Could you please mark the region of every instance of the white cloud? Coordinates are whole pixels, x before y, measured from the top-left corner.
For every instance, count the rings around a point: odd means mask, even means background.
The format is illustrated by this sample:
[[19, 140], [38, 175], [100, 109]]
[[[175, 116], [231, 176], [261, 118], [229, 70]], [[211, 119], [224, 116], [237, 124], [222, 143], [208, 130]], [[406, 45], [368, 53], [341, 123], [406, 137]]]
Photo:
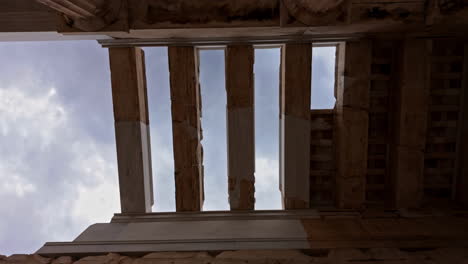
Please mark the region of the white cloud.
[[163, 141], [159, 133], [153, 132], [152, 141], [152, 160], [153, 182], [154, 201], [153, 212], [171, 212], [175, 211], [175, 193], [174, 170], [174, 164], [172, 146], [172, 141]]
[[[71, 209], [71, 214], [76, 218], [81, 220], [89, 224], [93, 222], [109, 222], [110, 216], [120, 211], [119, 205], [118, 186], [117, 169], [114, 163], [111, 162], [92, 145], [85, 146], [84, 150], [82, 145], [75, 144], [73, 148], [75, 153], [76, 159], [72, 166], [77, 174], [85, 178], [92, 178], [95, 182], [92, 184], [79, 183], [75, 187], [79, 193]], [[87, 153], [92, 149], [92, 153]]]
[[313, 50], [312, 80], [312, 86], [311, 105], [312, 109], [329, 109], [333, 108], [335, 103], [334, 92], [335, 66], [335, 59], [336, 47], [314, 47]]
[[8, 168], [4, 168], [5, 164], [0, 164], [0, 193], [11, 193], [17, 196], [17, 198], [22, 198], [27, 194], [36, 191], [36, 187], [26, 179], [20, 175], [17, 174], [13, 171], [8, 171]]
[[[16, 253], [30, 253], [34, 251], [46, 241], [63, 241], [74, 239], [87, 225], [97, 222], [108, 222], [114, 213], [119, 211], [117, 172], [115, 158], [115, 146], [111, 144], [102, 144], [94, 140], [77, 125], [76, 117], [67, 111], [67, 107], [58, 99], [57, 90], [33, 75], [20, 80], [13, 86], [6, 87], [4, 83], [0, 83], [0, 131], [2, 139], [2, 148], [0, 154], [0, 194], [2, 217], [0, 224], [0, 247], [3, 254]], [[32, 89], [36, 90], [40, 89], [43, 93], [32, 93]], [[24, 237], [19, 241], [17, 237]]]
[[[19, 144], [15, 145], [25, 149], [27, 142], [34, 142], [36, 147], [43, 148], [50, 144], [55, 131], [66, 121], [66, 114], [63, 108], [54, 101], [54, 89], [50, 89], [48, 94], [36, 98], [29, 96], [19, 89], [11, 87], [0, 89], [0, 130], [3, 138], [15, 138]], [[19, 198], [23, 198], [26, 194], [31, 193], [36, 191], [36, 187], [25, 174], [23, 167], [27, 167], [26, 160], [21, 160], [21, 158], [9, 157], [3, 157], [0, 161], [0, 193], [13, 193]], [[28, 86], [34, 84], [23, 79], [19, 86]]]
[[[20, 137], [27, 140], [33, 137], [38, 140], [41, 148], [47, 147], [53, 139], [52, 135], [67, 121], [67, 114], [63, 106], [58, 103], [55, 97], [55, 89], [50, 87], [45, 95], [35, 97], [24, 92], [29, 90], [31, 86], [38, 85], [30, 81], [24, 81], [17, 84], [16, 87], [1, 87], [0, 92], [0, 130], [3, 137], [14, 132], [16, 137]], [[22, 89], [16, 88], [21, 87]]]
[[323, 65], [325, 69], [334, 69], [335, 63], [336, 48], [334, 47], [314, 47], [313, 50], [313, 56], [317, 58], [322, 63], [327, 65]]
[[279, 164], [278, 160], [272, 159], [265, 157], [260, 157], [256, 159], [256, 171], [255, 175], [256, 181], [255, 185], [256, 191], [256, 210], [274, 209], [281, 209], [281, 198], [279, 188]]

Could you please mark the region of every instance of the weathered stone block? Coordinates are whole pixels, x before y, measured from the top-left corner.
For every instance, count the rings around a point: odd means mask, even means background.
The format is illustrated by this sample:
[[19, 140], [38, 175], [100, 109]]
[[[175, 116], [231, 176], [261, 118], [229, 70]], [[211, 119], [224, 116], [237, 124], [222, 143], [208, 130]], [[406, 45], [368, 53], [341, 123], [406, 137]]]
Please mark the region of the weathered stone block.
[[118, 254], [110, 253], [110, 254], [102, 256], [91, 256], [85, 257], [73, 263], [76, 264], [119, 264], [126, 263], [124, 262], [131, 263], [127, 260], [131, 260], [130, 258], [125, 256], [121, 256]]
[[429, 259], [438, 264], [453, 264], [457, 263], [464, 264], [468, 264], [468, 249], [466, 248], [440, 248], [435, 250], [425, 251], [421, 254], [425, 255]]
[[73, 261], [72, 257], [68, 256], [62, 256], [57, 258], [52, 261], [52, 264], [69, 264], [73, 263]]
[[222, 253], [215, 258], [214, 264], [242, 264], [246, 263], [253, 264], [272, 264], [307, 263], [312, 263], [313, 259], [310, 257], [301, 253], [301, 252], [293, 250], [244, 250], [240, 251], [227, 251]]
[[333, 249], [335, 250], [331, 250], [328, 256], [328, 260], [332, 263], [340, 263], [350, 261], [364, 261], [369, 259], [370, 257], [362, 251], [358, 249]]
[[50, 263], [51, 259], [42, 257], [43, 256], [35, 255], [25, 255], [15, 254], [6, 258], [6, 263], [11, 264], [46, 264]]
[[144, 257], [136, 259], [132, 264], [204, 264], [211, 263], [214, 259], [208, 253], [204, 252], [159, 252], [157, 253], [152, 253], [144, 256]]
[[381, 260], [404, 260], [408, 258], [408, 255], [404, 252], [396, 248], [372, 248], [366, 253], [372, 258], [370, 259]]

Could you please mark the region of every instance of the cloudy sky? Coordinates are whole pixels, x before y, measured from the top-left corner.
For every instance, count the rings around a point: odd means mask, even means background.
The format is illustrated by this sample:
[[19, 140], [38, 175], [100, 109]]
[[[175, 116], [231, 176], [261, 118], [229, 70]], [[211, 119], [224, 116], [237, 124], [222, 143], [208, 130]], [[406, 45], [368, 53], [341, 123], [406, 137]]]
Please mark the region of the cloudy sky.
[[[94, 41], [63, 41], [59, 42], [32, 42], [0, 43], [0, 254], [32, 253], [48, 241], [71, 241], [90, 224], [98, 222], [109, 222], [113, 214], [120, 211], [110, 78], [107, 50], [102, 48]], [[278, 93], [279, 49], [258, 49], [255, 54], [256, 154], [256, 209], [279, 209], [281, 205], [278, 184]], [[228, 210], [226, 160], [226, 123], [225, 116], [226, 98], [224, 82], [224, 51], [201, 51], [201, 79], [205, 160], [205, 187], [206, 197], [204, 210]], [[146, 53], [152, 146], [155, 201], [154, 211], [175, 211], [173, 167], [172, 136], [169, 91], [169, 78], [166, 48], [145, 48]], [[312, 108], [332, 108], [334, 103], [333, 96], [334, 48], [314, 48]]]

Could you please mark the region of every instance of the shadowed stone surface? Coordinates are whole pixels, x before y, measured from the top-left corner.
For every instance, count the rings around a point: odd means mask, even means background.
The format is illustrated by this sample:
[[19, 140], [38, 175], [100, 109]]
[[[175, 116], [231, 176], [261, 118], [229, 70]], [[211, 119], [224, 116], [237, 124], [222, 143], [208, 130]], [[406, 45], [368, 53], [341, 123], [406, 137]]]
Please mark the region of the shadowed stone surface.
[[0, 255], [0, 264], [66, 264], [70, 263], [79, 264], [190, 264], [194, 263], [205, 264], [241, 264], [245, 263], [264, 264], [314, 263], [331, 264], [339, 263], [393, 264], [410, 264], [414, 263], [423, 264], [443, 264], [447, 263], [458, 264], [463, 264], [468, 263], [468, 248], [449, 248], [427, 249], [402, 250], [395, 248], [374, 248], [372, 249], [339, 249], [322, 252], [291, 250], [251, 250], [212, 252], [164, 252], [152, 253], [138, 257], [122, 256], [118, 254], [111, 253], [106, 255], [96, 256], [88, 256], [80, 258], [75, 258], [64, 256], [52, 259], [42, 257], [38, 255], [14, 255], [7, 257]]

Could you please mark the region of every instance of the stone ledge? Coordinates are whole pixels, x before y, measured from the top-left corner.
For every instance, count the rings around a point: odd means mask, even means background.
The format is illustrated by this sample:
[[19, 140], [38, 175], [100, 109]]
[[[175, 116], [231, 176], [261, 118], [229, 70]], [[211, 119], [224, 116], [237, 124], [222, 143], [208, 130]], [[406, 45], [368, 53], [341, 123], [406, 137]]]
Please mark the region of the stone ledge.
[[72, 242], [49, 242], [35, 253], [50, 257], [63, 256], [80, 256], [99, 255], [113, 252], [121, 254], [138, 255], [154, 252], [228, 251], [251, 250], [324, 250], [344, 248], [419, 248], [468, 247], [468, 217], [451, 215], [423, 215], [411, 217], [404, 217], [397, 214], [385, 215], [376, 214], [364, 216], [350, 212], [330, 214], [311, 213], [307, 214], [301, 213], [287, 213], [276, 215], [270, 213], [242, 214], [233, 214], [228, 217], [213, 215], [185, 214], [180, 221], [174, 216], [166, 215], [123, 216], [115, 217], [111, 223], [103, 224], [95, 224], [89, 227]]

